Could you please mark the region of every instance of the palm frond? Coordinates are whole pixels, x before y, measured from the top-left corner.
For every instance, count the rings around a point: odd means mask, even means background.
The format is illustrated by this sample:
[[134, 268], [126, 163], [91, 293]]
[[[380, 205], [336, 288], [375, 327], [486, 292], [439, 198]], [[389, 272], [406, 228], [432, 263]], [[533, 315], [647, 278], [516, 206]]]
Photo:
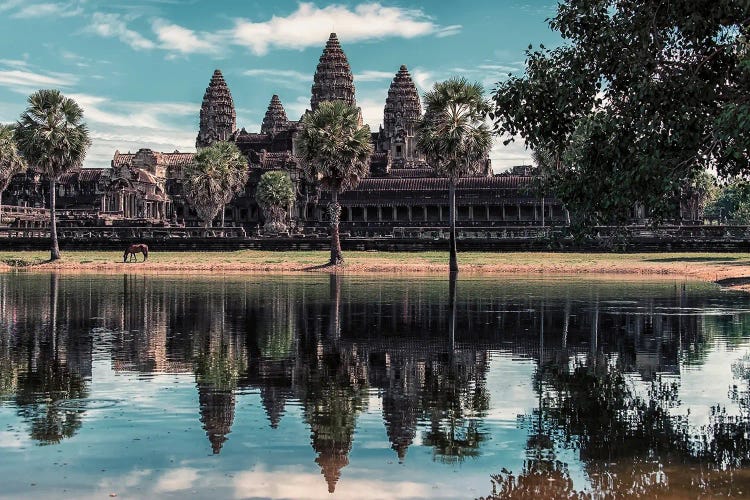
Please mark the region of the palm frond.
[[57, 90], [40, 90], [29, 96], [27, 109], [23, 112], [15, 127], [15, 138], [21, 152], [28, 162], [40, 168], [49, 176], [55, 179], [67, 171], [81, 166], [91, 143], [87, 126], [83, 122], [83, 109], [73, 100], [66, 97]]
[[296, 146], [302, 164], [309, 178], [319, 181], [328, 188], [339, 192], [355, 187], [361, 179], [369, 173], [369, 160], [373, 150], [370, 131], [367, 125], [361, 126], [360, 110], [341, 101], [322, 102], [316, 110], [304, 116], [302, 120], [302, 129], [297, 139]]
[[5, 189], [13, 176], [24, 171], [27, 165], [25, 160], [18, 149], [15, 139], [14, 132], [14, 127], [10, 125], [0, 125], [0, 193]]

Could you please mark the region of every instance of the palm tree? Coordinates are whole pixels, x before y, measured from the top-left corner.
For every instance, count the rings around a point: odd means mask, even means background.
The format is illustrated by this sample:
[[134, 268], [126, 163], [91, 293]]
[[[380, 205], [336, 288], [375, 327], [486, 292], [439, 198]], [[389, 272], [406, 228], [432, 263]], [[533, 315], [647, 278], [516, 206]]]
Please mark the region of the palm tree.
[[26, 163], [24, 159], [20, 154], [14, 136], [14, 127], [11, 125], [0, 125], [0, 225], [2, 222], [2, 195], [4, 191], [8, 186], [13, 176], [23, 171], [26, 167]]
[[215, 143], [210, 146], [199, 150], [195, 157], [195, 161], [183, 170], [184, 193], [187, 199], [194, 208], [206, 228], [210, 227], [220, 209], [222, 213], [222, 228], [224, 224], [224, 207], [246, 183], [248, 174], [248, 165], [247, 160], [234, 143], [222, 142]]
[[51, 260], [56, 260], [60, 258], [56, 227], [55, 206], [55, 185], [60, 176], [68, 171], [81, 167], [87, 151], [91, 143], [87, 127], [83, 122], [83, 110], [74, 100], [66, 97], [58, 90], [39, 90], [29, 96], [27, 109], [23, 112], [15, 128], [15, 137], [19, 150], [29, 163], [41, 169], [49, 180], [51, 243]]
[[341, 208], [337, 199], [339, 193], [356, 186], [369, 170], [369, 160], [373, 150], [370, 132], [368, 125], [361, 126], [360, 109], [340, 101], [323, 101], [316, 110], [305, 115], [302, 119], [302, 129], [297, 139], [296, 145], [301, 162], [309, 178], [320, 181], [323, 186], [331, 191], [331, 202], [328, 209], [331, 228], [331, 246], [330, 265], [338, 265], [344, 263], [339, 236], [339, 219]]
[[465, 78], [453, 78], [446, 81], [436, 83], [431, 91], [424, 94], [425, 114], [417, 132], [417, 144], [436, 173], [449, 179], [450, 243], [450, 273], [458, 272], [456, 249], [456, 213], [455, 194], [456, 186], [460, 177], [479, 174], [486, 168], [486, 157], [491, 147], [491, 133], [485, 121], [489, 108], [484, 98], [481, 84], [470, 84]]
[[266, 219], [265, 228], [270, 231], [276, 233], [286, 231], [286, 222], [285, 218], [289, 208], [295, 200], [295, 193], [293, 185], [289, 176], [286, 172], [280, 171], [265, 172], [261, 177], [256, 190], [255, 199], [259, 206], [263, 209]]

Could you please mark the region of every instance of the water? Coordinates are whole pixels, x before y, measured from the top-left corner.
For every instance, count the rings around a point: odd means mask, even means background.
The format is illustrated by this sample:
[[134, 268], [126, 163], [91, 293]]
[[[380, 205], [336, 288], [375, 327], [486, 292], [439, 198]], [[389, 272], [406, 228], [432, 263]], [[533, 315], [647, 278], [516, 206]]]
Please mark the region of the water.
[[459, 279], [455, 287], [438, 278], [221, 277], [0, 274], [0, 497], [144, 498], [148, 497], [417, 498], [514, 498], [750, 495], [750, 296], [695, 282], [584, 280], [572, 278]]

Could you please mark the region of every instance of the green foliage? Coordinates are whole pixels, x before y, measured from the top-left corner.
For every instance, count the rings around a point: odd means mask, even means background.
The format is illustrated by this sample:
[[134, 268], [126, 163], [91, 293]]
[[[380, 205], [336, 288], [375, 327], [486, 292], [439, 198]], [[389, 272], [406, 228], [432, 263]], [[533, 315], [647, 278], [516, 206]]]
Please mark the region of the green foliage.
[[27, 109], [23, 112], [15, 128], [15, 139], [22, 154], [30, 164], [40, 168], [46, 175], [55, 180], [65, 172], [81, 166], [91, 143], [87, 127], [83, 122], [83, 110], [74, 100], [66, 97], [57, 90], [39, 90], [29, 96]]
[[547, 187], [557, 194], [571, 212], [583, 225], [624, 222], [635, 203], [645, 206], [655, 221], [674, 214], [684, 185], [711, 166], [723, 174], [741, 173], [747, 169], [750, 125], [747, 90], [750, 77], [745, 38], [750, 22], [748, 3], [731, 0], [701, 1], [679, 0], [666, 3], [647, 0], [563, 0], [549, 26], [560, 33], [565, 43], [555, 49], [528, 47], [525, 75], [511, 77], [500, 83], [493, 96], [496, 105], [493, 114], [497, 132], [522, 138], [533, 151], [546, 150], [545, 156], [552, 159]]
[[220, 209], [222, 209], [247, 182], [248, 170], [247, 160], [234, 143], [218, 142], [208, 147], [199, 150], [195, 157], [195, 161], [183, 170], [184, 193], [187, 199], [195, 209], [198, 215], [208, 228]]
[[6, 189], [12, 177], [18, 173], [23, 172], [27, 166], [25, 160], [21, 155], [15, 140], [14, 133], [14, 127], [10, 125], [0, 125], [0, 194]]
[[491, 133], [484, 120], [490, 108], [483, 95], [483, 89], [478, 83], [470, 84], [465, 78], [454, 78], [436, 83], [431, 91], [424, 95], [425, 114], [417, 132], [417, 146], [425, 155], [429, 164], [440, 174], [455, 180], [463, 176], [485, 173], [486, 163], [485, 159], [491, 147]]
[[370, 130], [367, 125], [361, 126], [360, 112], [358, 108], [349, 105], [341, 101], [325, 101], [320, 104], [317, 110], [307, 114], [302, 119], [302, 129], [299, 134], [296, 145], [301, 162], [309, 178], [320, 181], [325, 187], [336, 193], [355, 187], [369, 172], [369, 160], [372, 153]]
[[286, 172], [278, 171], [265, 172], [261, 177], [256, 190], [255, 198], [257, 202], [262, 208], [273, 207], [279, 207], [288, 208], [295, 200], [295, 194], [292, 182], [289, 176]]
[[738, 179], [722, 187], [714, 199], [710, 201], [705, 210], [705, 215], [708, 219], [715, 220], [722, 222], [727, 221], [734, 224], [750, 224], [750, 182], [742, 179]]

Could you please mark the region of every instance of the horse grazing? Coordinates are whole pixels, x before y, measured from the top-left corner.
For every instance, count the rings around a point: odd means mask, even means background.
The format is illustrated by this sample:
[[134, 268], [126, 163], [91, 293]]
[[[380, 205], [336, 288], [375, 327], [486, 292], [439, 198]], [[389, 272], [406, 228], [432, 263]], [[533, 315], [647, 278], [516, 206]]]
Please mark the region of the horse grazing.
[[144, 257], [143, 261], [145, 262], [148, 257], [148, 246], [145, 244], [133, 244], [128, 247], [124, 253], [123, 258], [123, 262], [128, 262], [128, 255], [130, 255], [131, 261], [133, 260], [137, 261], [136, 253], [142, 253]]

